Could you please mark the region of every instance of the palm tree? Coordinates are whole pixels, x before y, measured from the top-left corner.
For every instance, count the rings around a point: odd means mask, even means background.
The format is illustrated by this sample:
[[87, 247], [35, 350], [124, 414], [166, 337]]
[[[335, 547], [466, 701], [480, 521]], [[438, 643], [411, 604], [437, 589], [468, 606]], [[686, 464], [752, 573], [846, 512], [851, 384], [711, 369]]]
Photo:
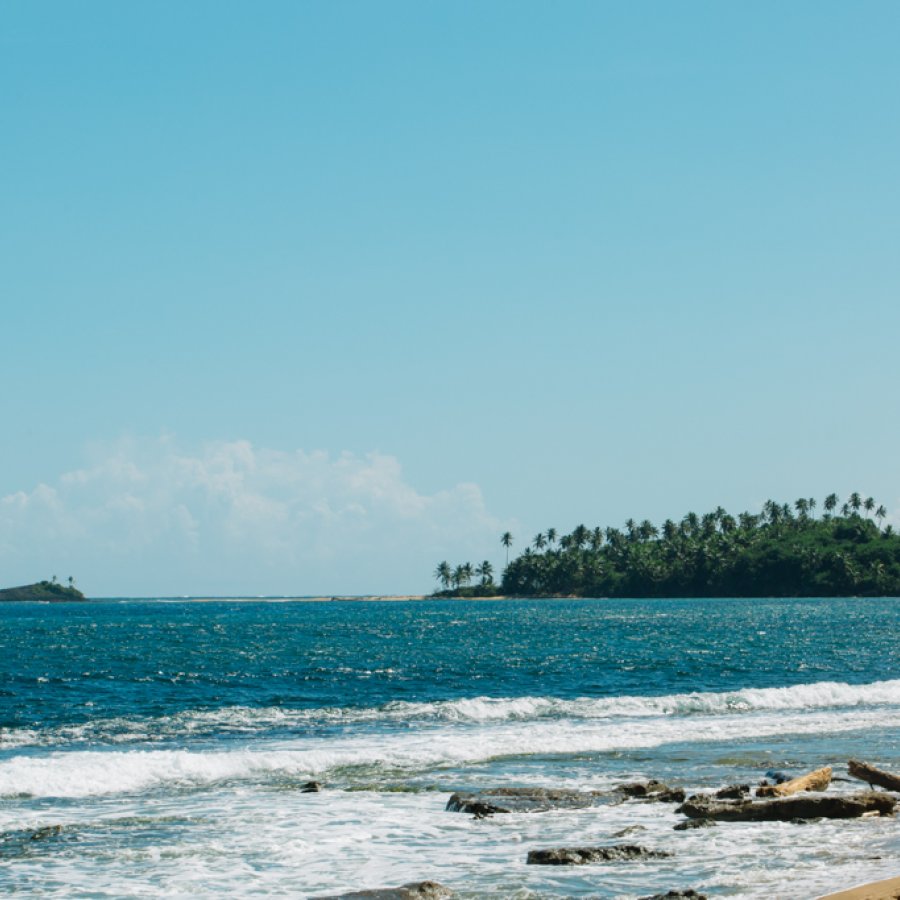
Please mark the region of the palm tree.
[[546, 533], [547, 540], [550, 545], [552, 545], [556, 542], [557, 538], [557, 530], [554, 528], [549, 528]]
[[453, 575], [450, 565], [447, 561], [442, 561], [437, 567], [434, 573], [434, 577], [440, 582], [444, 589], [448, 589], [451, 583]]
[[506, 549], [506, 562], [507, 568], [509, 563], [509, 549], [513, 542], [513, 538], [512, 534], [508, 531], [503, 533], [501, 539], [501, 543]]
[[850, 496], [849, 500], [849, 504], [855, 514], [858, 514], [860, 508], [862, 504], [862, 498], [858, 492], [853, 492]]
[[572, 537], [572, 541], [576, 549], [580, 549], [587, 541], [590, 533], [584, 524], [579, 524], [573, 531], [571, 537]]
[[875, 501], [872, 497], [868, 497], [864, 502], [864, 508], [868, 516], [874, 510], [876, 505]]
[[533, 545], [536, 550], [542, 550], [546, 544], [546, 540], [543, 533], [539, 532], [533, 540]]
[[488, 586], [492, 584], [493, 580], [493, 569], [492, 565], [488, 560], [484, 560], [475, 570], [476, 575], [481, 578], [481, 586]]
[[796, 500], [794, 505], [800, 518], [804, 520], [808, 517], [809, 507], [808, 499], [800, 498]]
[[881, 525], [881, 523], [887, 514], [886, 508], [882, 505], [879, 505], [875, 513], [875, 517], [879, 523], [879, 528]]
[[825, 499], [823, 505], [827, 517], [831, 516], [838, 505], [839, 501], [837, 494], [831, 492]]

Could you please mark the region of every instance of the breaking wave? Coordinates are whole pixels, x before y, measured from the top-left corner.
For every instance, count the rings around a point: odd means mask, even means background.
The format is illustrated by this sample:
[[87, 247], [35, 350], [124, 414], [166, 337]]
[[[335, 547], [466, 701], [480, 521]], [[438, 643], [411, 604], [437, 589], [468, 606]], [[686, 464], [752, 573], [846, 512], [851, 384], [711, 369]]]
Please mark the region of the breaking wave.
[[772, 711], [835, 709], [900, 705], [900, 679], [857, 685], [838, 682], [820, 682], [786, 687], [746, 689], [732, 692], [712, 693], [699, 692], [654, 696], [626, 696], [566, 699], [548, 697], [495, 698], [479, 697], [433, 702], [394, 702], [376, 707], [319, 708], [307, 709], [232, 706], [210, 710], [189, 710], [167, 716], [106, 718], [44, 730], [33, 728], [0, 730], [0, 749], [8, 750], [27, 746], [54, 746], [84, 743], [121, 744], [197, 738], [227, 734], [256, 735], [266, 732], [305, 731], [318, 726], [405, 723], [468, 723], [477, 724], [568, 719], [577, 720], [660, 717], [713, 716]]

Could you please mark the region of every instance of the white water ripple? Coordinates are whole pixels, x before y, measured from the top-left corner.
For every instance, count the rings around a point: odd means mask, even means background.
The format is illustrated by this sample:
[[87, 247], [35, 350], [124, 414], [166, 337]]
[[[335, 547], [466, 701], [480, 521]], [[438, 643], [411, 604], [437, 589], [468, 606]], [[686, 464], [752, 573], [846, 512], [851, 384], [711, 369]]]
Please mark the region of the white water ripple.
[[549, 697], [496, 698], [478, 697], [432, 702], [394, 702], [373, 708], [333, 707], [307, 709], [233, 706], [210, 710], [189, 710], [168, 716], [107, 718], [42, 730], [34, 728], [0, 730], [0, 749], [34, 746], [50, 746], [84, 742], [97, 742], [117, 744], [228, 733], [256, 734], [274, 729], [305, 729], [318, 725], [378, 723], [493, 723], [569, 719], [580, 720], [674, 716], [714, 716], [771, 711], [838, 709], [900, 705], [900, 679], [857, 685], [830, 681], [784, 687], [746, 689], [730, 692], [697, 692], [655, 696], [584, 697], [572, 699]]
[[401, 732], [363, 731], [338, 738], [302, 738], [267, 744], [262, 749], [200, 750], [70, 750], [18, 755], [0, 762], [0, 796], [79, 797], [144, 791], [160, 787], [201, 786], [229, 780], [265, 780], [289, 777], [339, 778], [342, 770], [358, 767], [385, 772], [400, 770], [410, 775], [448, 766], [469, 765], [497, 758], [598, 753], [656, 747], [669, 743], [722, 741], [778, 735], [831, 734], [873, 728], [900, 728], [900, 709], [882, 710], [805, 710], [789, 712], [723, 715], [706, 720], [698, 731], [697, 721], [675, 717], [624, 718], [613, 720], [549, 720], [534, 722], [524, 729], [519, 723], [457, 724], [416, 728]]

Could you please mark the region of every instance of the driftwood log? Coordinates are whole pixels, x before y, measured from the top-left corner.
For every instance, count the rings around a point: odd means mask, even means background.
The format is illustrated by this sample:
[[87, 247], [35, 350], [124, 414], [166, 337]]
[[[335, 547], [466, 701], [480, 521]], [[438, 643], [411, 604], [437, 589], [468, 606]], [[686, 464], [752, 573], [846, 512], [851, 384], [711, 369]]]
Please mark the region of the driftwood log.
[[821, 791], [826, 789], [831, 781], [832, 769], [829, 765], [799, 777], [774, 785], [763, 785], [756, 790], [756, 797], [785, 797], [803, 791]]
[[849, 774], [853, 777], [868, 783], [871, 787], [876, 785], [892, 791], [900, 791], [900, 776], [891, 773], [877, 768], [865, 762], [851, 759], [848, 764]]
[[822, 817], [829, 818], [849, 818], [860, 817], [866, 814], [891, 815], [898, 801], [896, 797], [882, 792], [862, 792], [848, 795], [829, 794], [820, 796], [799, 795], [760, 801], [717, 801], [705, 796], [695, 796], [690, 798], [676, 810], [692, 819], [709, 819], [723, 821], [787, 821]]

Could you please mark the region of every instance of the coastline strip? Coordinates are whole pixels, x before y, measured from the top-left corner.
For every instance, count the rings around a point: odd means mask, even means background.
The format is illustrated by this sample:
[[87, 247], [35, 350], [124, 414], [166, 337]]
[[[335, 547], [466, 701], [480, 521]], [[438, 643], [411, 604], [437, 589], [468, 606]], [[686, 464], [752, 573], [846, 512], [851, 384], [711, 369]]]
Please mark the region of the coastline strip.
[[884, 880], [867, 883], [848, 889], [818, 897], [817, 900], [898, 900], [900, 896], [900, 875]]

